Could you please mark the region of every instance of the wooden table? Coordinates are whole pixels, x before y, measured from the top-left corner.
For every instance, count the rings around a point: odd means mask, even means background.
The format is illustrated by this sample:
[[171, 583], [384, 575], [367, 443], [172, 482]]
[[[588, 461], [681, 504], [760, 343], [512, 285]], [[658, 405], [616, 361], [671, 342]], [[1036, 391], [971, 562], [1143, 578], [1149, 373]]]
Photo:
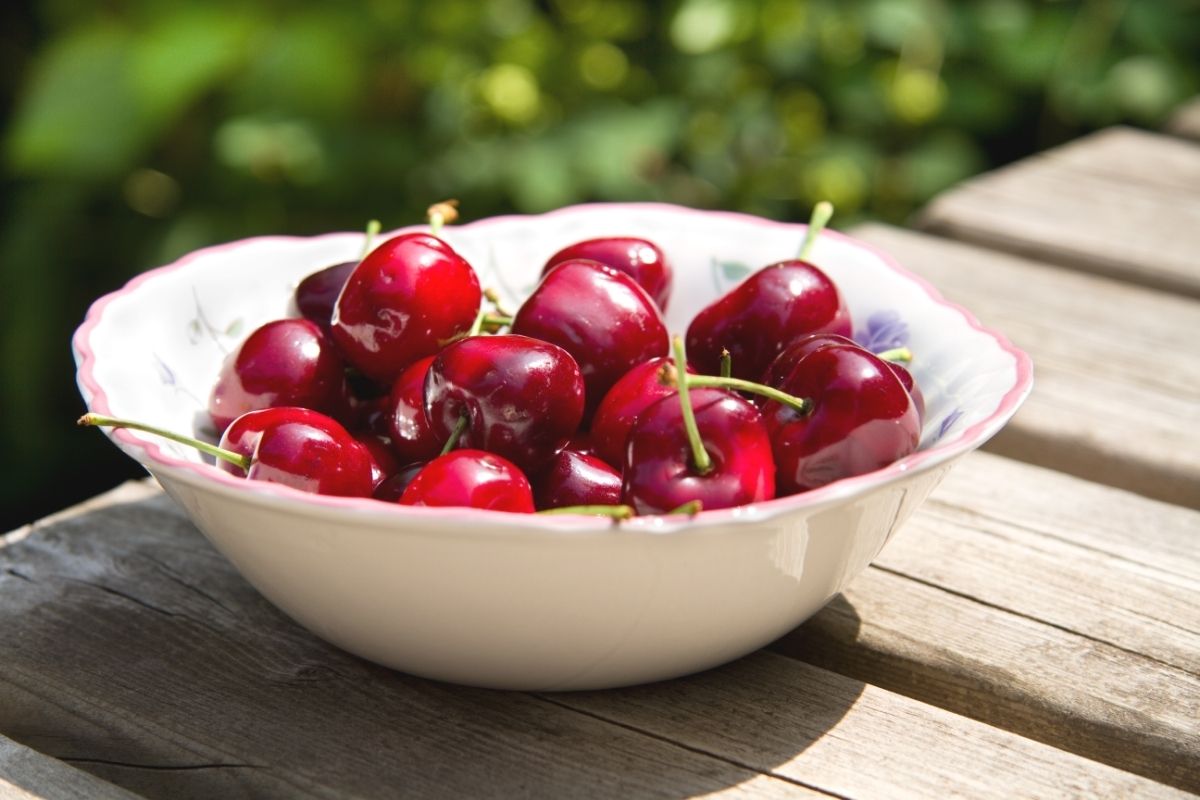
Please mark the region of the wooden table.
[[245, 583], [155, 486], [138, 481], [5, 537], [0, 556], [0, 796], [58, 798], [587, 796], [624, 797], [1159, 797], [1200, 792], [1200, 362], [1200, 146], [1183, 138], [1115, 128], [966, 183], [934, 201], [919, 220], [926, 233], [873, 224], [856, 230], [1026, 348], [1036, 362], [1036, 391], [1005, 432], [955, 470], [870, 568], [815, 618], [757, 654], [694, 677], [624, 690], [563, 694], [501, 693], [438, 684], [379, 668], [328, 646], [285, 618]]

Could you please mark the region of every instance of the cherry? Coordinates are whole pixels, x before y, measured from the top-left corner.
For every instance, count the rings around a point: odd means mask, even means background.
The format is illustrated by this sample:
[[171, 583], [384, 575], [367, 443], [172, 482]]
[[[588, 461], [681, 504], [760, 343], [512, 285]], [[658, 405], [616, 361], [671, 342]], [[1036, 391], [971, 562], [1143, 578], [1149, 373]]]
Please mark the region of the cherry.
[[425, 462], [417, 462], [401, 468], [381, 482], [375, 489], [373, 497], [382, 501], [398, 503], [405, 490], [415, 477], [425, 466]]
[[925, 418], [925, 400], [922, 392], [910, 370], [903, 364], [884, 359], [888, 365], [900, 380], [912, 399], [917, 412], [919, 421], [923, 422]]
[[810, 399], [811, 410], [801, 414], [772, 400], [763, 405], [763, 414], [774, 448], [780, 494], [789, 494], [822, 486], [830, 482], [879, 469], [914, 451], [919, 443], [920, 423], [913, 400], [887, 362], [855, 345], [832, 345], [815, 350], [794, 363], [790, 372], [774, 386], [788, 393]]
[[433, 433], [426, 411], [424, 398], [426, 377], [435, 356], [428, 356], [413, 363], [395, 380], [387, 401], [386, 421], [393, 450], [401, 462], [429, 461], [440, 453], [444, 440]]
[[473, 449], [460, 449], [437, 457], [418, 472], [404, 491], [399, 501], [402, 505], [425, 506], [459, 506], [522, 513], [533, 513], [534, 507], [531, 487], [526, 477], [515, 464], [495, 454]]
[[649, 360], [635, 366], [626, 373], [610, 388], [597, 408], [591, 427], [592, 441], [596, 454], [610, 465], [619, 469], [624, 462], [626, 441], [630, 430], [641, 412], [660, 398], [674, 394], [676, 389], [661, 380], [660, 376], [664, 368], [672, 368], [671, 357], [661, 356]]
[[614, 505], [620, 502], [622, 479], [618, 472], [597, 457], [566, 449], [555, 455], [534, 482], [535, 503], [539, 510], [577, 506], [593, 506]]
[[367, 227], [363, 250], [358, 260], [336, 264], [310, 274], [299, 283], [294, 292], [294, 302], [302, 317], [317, 323], [327, 334], [330, 329], [332, 313], [338, 296], [351, 272], [370, 250], [375, 236], [379, 233], [380, 223], [373, 219]]
[[622, 499], [639, 513], [667, 513], [689, 504], [706, 509], [720, 509], [773, 498], [775, 493], [775, 467], [771, 453], [771, 443], [758, 408], [733, 392], [718, 388], [691, 389], [689, 382], [703, 378], [688, 375], [684, 367], [687, 362], [682, 339], [676, 336], [673, 343], [677, 393], [658, 399], [641, 413], [628, 434], [623, 473]]
[[399, 471], [400, 465], [392, 451], [389, 440], [379, 436], [369, 431], [359, 431], [352, 433], [353, 438], [365, 447], [371, 457], [372, 481], [375, 490], [389, 477]]
[[714, 374], [719, 370], [722, 351], [727, 350], [732, 355], [733, 376], [746, 379], [758, 379], [771, 361], [789, 344], [806, 334], [826, 332], [850, 337], [851, 331], [850, 316], [839, 290], [825, 273], [805, 259], [831, 212], [829, 204], [817, 204], [799, 257], [769, 265], [757, 271], [729, 292], [699, 312], [688, 327], [686, 343], [694, 365], [701, 373]]
[[350, 275], [336, 303], [331, 324], [333, 336], [350, 363], [375, 380], [391, 384], [406, 367], [421, 358], [436, 353], [441, 347], [470, 328], [483, 298], [478, 279], [472, 267], [444, 241], [427, 233], [408, 233], [390, 239], [369, 253]]
[[[264, 431], [283, 422], [300, 422], [318, 427], [326, 425], [329, 418], [325, 415], [315, 411], [299, 407], [274, 407], [244, 413], [226, 427], [219, 441], [220, 448], [234, 453], [247, 460], [252, 458]], [[238, 462], [218, 457], [216, 461], [216, 467], [239, 477], [246, 477], [247, 468]]]
[[632, 365], [667, 353], [668, 335], [661, 314], [648, 294], [629, 276], [594, 261], [576, 259], [560, 263], [549, 272], [517, 312], [512, 324], [512, 332], [551, 342], [565, 349], [577, 362], [586, 386], [584, 419], [588, 420], [607, 391]]
[[332, 412], [340, 403], [344, 377], [343, 363], [332, 342], [314, 322], [301, 319], [284, 319], [269, 322], [255, 330], [224, 362], [209, 400], [208, 409], [217, 430], [222, 431], [237, 417], [249, 411], [276, 406], [302, 406], [325, 412]]
[[649, 294], [662, 312], [666, 311], [673, 280], [673, 270], [659, 247], [646, 239], [629, 237], [606, 237], [581, 241], [563, 248], [548, 259], [542, 271], [542, 277], [559, 263], [570, 260], [587, 259], [596, 261], [628, 275]]
[[330, 329], [332, 316], [337, 298], [354, 268], [359, 264], [358, 260], [332, 265], [307, 276], [297, 286], [294, 293], [294, 299], [301, 316], [321, 326], [327, 333]]
[[703, 509], [718, 509], [771, 499], [775, 491], [771, 446], [761, 415], [754, 405], [731, 392], [719, 389], [700, 388], [690, 392], [688, 398], [702, 446], [711, 462], [707, 469], [697, 466], [685, 422], [680, 393], [661, 398], [644, 410], [630, 431], [623, 472], [622, 499], [641, 514], [666, 513], [692, 501], [699, 501]]
[[[304, 408], [281, 407], [249, 412], [254, 418], [245, 422], [240, 418], [230, 425], [237, 438], [238, 450], [225, 449], [192, 438], [140, 423], [87, 413], [78, 422], [82, 425], [123, 427], [146, 431], [193, 447], [239, 467], [249, 479], [283, 484], [302, 491], [327, 495], [368, 497], [374, 489], [371, 457], [366, 448], [333, 419]], [[253, 444], [249, 456], [244, 452], [245, 446]]]
[[[762, 383], [772, 386], [779, 386], [794, 367], [797, 361], [812, 352], [833, 345], [860, 346], [851, 339], [843, 335], [831, 333], [818, 333], [802, 337], [794, 341], [782, 350], [770, 363], [760, 378]], [[766, 402], [766, 398], [757, 394], [754, 399], [759, 406]]]
[[425, 383], [425, 407], [433, 434], [444, 442], [466, 421], [456, 445], [466, 448], [479, 448], [495, 453], [528, 470], [539, 467], [564, 448], [581, 421], [584, 403], [584, 382], [578, 366], [566, 350], [551, 343], [520, 335], [471, 336], [447, 346], [432, 360]]

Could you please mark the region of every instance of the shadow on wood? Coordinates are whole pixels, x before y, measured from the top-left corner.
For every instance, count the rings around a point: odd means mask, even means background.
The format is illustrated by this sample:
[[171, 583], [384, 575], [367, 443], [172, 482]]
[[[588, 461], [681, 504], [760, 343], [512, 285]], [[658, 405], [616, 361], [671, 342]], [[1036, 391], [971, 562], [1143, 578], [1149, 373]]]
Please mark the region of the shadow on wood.
[[771, 772], [822, 737], [855, 704], [864, 684], [765, 653], [687, 679], [610, 692], [538, 695], [470, 689], [419, 679], [373, 665], [328, 645], [286, 618], [245, 582], [165, 496], [104, 507], [52, 522], [0, 550], [0, 620], [8, 642], [0, 652], [0, 734], [148, 797], [343, 796], [564, 795], [685, 797], [749, 784], [752, 792], [769, 796], [812, 794], [805, 781]]

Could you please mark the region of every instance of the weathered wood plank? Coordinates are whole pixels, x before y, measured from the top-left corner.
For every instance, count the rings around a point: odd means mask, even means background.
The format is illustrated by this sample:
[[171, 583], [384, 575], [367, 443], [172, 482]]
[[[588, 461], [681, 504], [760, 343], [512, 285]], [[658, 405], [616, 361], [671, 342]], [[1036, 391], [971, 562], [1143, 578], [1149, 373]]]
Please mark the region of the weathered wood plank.
[[59, 761], [45, 756], [0, 735], [0, 797], [12, 800], [140, 800], [136, 795]]
[[18, 646], [0, 649], [0, 724], [7, 735], [149, 797], [521, 795], [525, 796], [756, 796], [923, 797], [953, 794], [983, 797], [1036, 796], [1175, 795], [1165, 786], [791, 659], [764, 653], [693, 678], [622, 691], [569, 695], [531, 695], [467, 689], [416, 679], [370, 665], [327, 646], [286, 620], [242, 581], [165, 498], [155, 497], [60, 519], [0, 552], [0, 619]]
[[1177, 109], [1168, 122], [1166, 128], [1167, 132], [1175, 135], [1193, 139], [1200, 139], [1200, 97], [1195, 97]]
[[1120, 127], [1105, 130], [960, 184], [932, 201], [919, 217], [918, 224], [930, 231], [1090, 272], [1194, 297], [1200, 297], [1200, 265], [1195, 257], [1200, 241], [1200, 145], [1170, 136]]
[[1029, 353], [1034, 362], [1035, 384], [1031, 397], [1007, 427], [988, 446], [989, 450], [1178, 504], [1200, 507], [1200, 359], [1191, 350], [1187, 332], [1200, 330], [1200, 302], [1039, 263], [922, 234], [879, 225], [857, 227], [854, 234], [892, 254], [901, 264], [930, 281], [949, 299], [967, 307], [986, 324], [996, 327]]
[[[781, 652], [1115, 766], [1194, 791], [1200, 790], [1200, 577], [1195, 546], [1185, 552], [1181, 544], [1200, 530], [1200, 513], [1090, 484], [1056, 473], [981, 453], [972, 455], [952, 473], [877, 560], [845, 593], [846, 606], [833, 606], [774, 646]], [[1054, 515], [1040, 516], [1052, 502], [1060, 507]]]

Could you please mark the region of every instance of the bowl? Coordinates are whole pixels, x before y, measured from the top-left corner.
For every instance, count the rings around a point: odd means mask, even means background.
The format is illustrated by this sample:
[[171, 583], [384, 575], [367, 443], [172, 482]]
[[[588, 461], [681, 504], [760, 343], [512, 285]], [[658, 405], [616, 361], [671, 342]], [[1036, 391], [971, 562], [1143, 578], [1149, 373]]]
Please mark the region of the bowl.
[[[858, 341], [876, 349], [906, 344], [917, 354], [912, 369], [928, 400], [920, 450], [883, 469], [799, 495], [694, 516], [636, 518], [618, 524], [598, 518], [520, 515], [467, 509], [412, 508], [372, 500], [323, 497], [230, 476], [184, 446], [130, 430], [105, 431], [119, 447], [143, 465], [245, 578], [280, 609], [318, 636], [359, 656], [416, 675], [475, 686], [529, 690], [596, 689], [664, 679], [716, 666], [762, 647], [814, 614], [861, 572], [957, 460], [986, 441], [1009, 419], [1032, 387], [1029, 358], [879, 251], [840, 233], [825, 232], [811, 258], [838, 283], [848, 303]], [[204, 249], [142, 275], [94, 304], [73, 340], [80, 390], [90, 410], [187, 432], [207, 429], [206, 400], [224, 357], [257, 325], [290, 314], [292, 288], [312, 270], [358, 257], [363, 234], [340, 233], [307, 238], [264, 236]], [[652, 204], [603, 204], [572, 207], [541, 215], [491, 218], [446, 229], [443, 237], [476, 267], [483, 285], [497, 287], [513, 306], [534, 287], [544, 259], [570, 242], [603, 235], [639, 235], [659, 243], [677, 272], [668, 315], [669, 330], [683, 332], [692, 315], [760, 266], [794, 256], [805, 227], [743, 215]]]

